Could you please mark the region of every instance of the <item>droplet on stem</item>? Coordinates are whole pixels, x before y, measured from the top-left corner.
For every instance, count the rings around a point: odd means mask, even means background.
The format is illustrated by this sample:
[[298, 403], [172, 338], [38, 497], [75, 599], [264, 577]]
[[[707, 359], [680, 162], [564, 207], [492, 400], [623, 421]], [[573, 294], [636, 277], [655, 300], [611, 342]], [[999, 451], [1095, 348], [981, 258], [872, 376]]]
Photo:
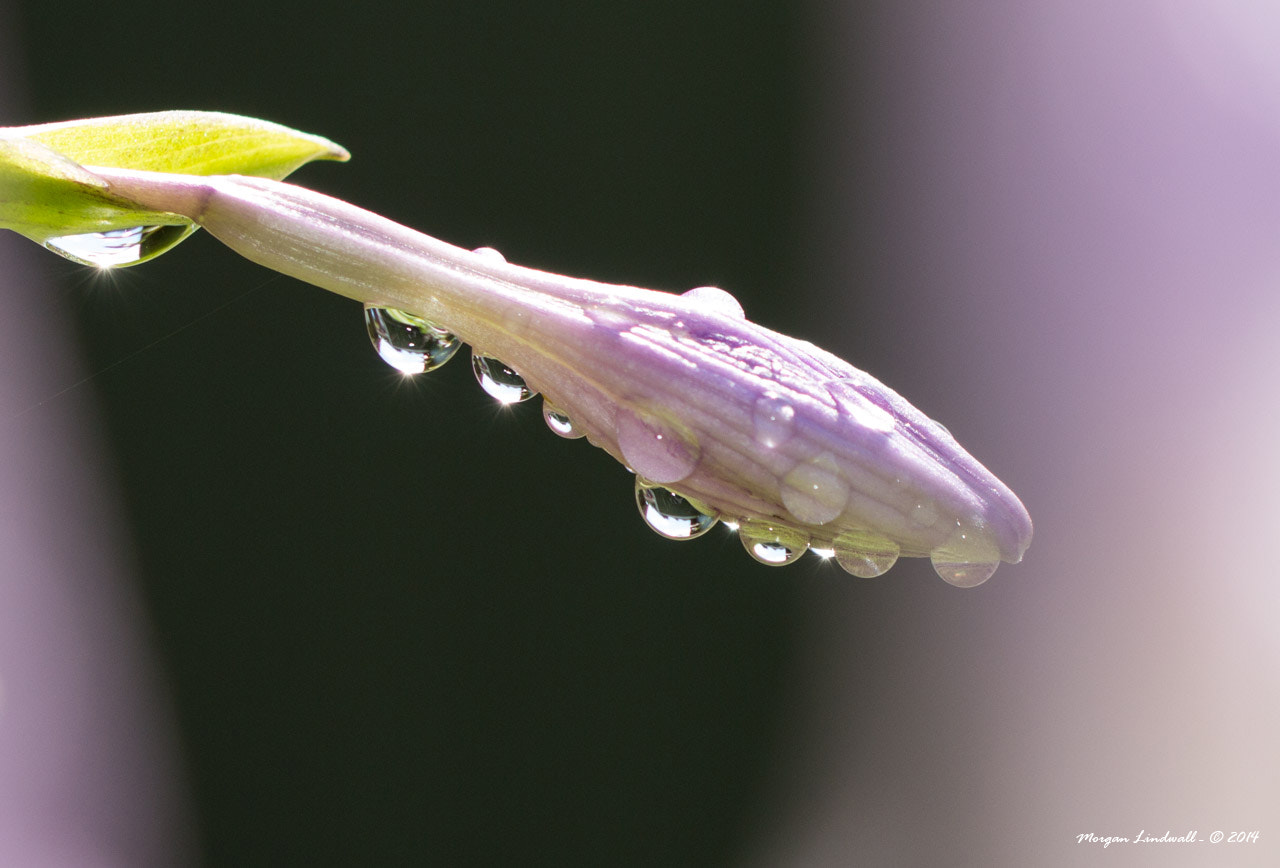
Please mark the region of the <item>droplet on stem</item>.
[[689, 290], [683, 293], [683, 297], [695, 300], [711, 309], [728, 316], [740, 319], [745, 319], [745, 313], [739, 301], [729, 292], [718, 287], [710, 286], [701, 286]]
[[747, 551], [756, 560], [769, 566], [779, 566], [791, 563], [804, 554], [808, 547], [808, 540], [801, 531], [757, 521], [743, 521], [738, 530], [740, 539]]
[[543, 414], [545, 422], [552, 431], [559, 436], [568, 439], [576, 439], [584, 436], [584, 432], [575, 428], [569, 416], [544, 399]]
[[803, 524], [824, 524], [838, 517], [844, 510], [849, 497], [849, 485], [842, 476], [832, 455], [824, 453], [809, 460], [797, 463], [782, 479], [780, 490], [781, 499], [789, 512]]
[[472, 367], [477, 380], [486, 392], [503, 404], [511, 404], [524, 401], [536, 395], [536, 391], [529, 388], [522, 377], [498, 359], [472, 351]]
[[683, 540], [695, 538], [707, 533], [718, 521], [706, 506], [684, 497], [660, 486], [654, 485], [638, 476], [635, 482], [635, 494], [637, 506], [646, 523], [657, 533], [669, 539]]
[[484, 246], [473, 249], [475, 250], [471, 251], [475, 254], [493, 261], [505, 263], [506, 259], [502, 253], [493, 247]]
[[931, 551], [930, 557], [934, 569], [943, 580], [958, 587], [970, 588], [982, 584], [992, 576], [1000, 564], [1000, 557], [998, 547], [981, 528], [967, 527], [956, 521], [957, 529], [947, 542]]
[[771, 391], [767, 391], [755, 401], [753, 412], [753, 426], [754, 438], [760, 445], [770, 449], [778, 447], [790, 439], [794, 431], [795, 409], [788, 401]]
[[636, 407], [620, 406], [616, 418], [616, 430], [619, 447], [627, 464], [637, 475], [659, 484], [675, 483], [689, 476], [697, 465], [701, 450], [696, 437], [675, 420], [667, 418], [661, 413]]
[[435, 370], [447, 362], [459, 349], [461, 342], [450, 332], [414, 315], [397, 309], [365, 306], [364, 316], [370, 340], [378, 354], [387, 364], [407, 375], [413, 375]]
[[850, 531], [838, 534], [832, 543], [837, 563], [847, 572], [861, 578], [872, 578], [887, 572], [896, 562], [900, 553], [898, 544], [884, 537], [869, 531]]

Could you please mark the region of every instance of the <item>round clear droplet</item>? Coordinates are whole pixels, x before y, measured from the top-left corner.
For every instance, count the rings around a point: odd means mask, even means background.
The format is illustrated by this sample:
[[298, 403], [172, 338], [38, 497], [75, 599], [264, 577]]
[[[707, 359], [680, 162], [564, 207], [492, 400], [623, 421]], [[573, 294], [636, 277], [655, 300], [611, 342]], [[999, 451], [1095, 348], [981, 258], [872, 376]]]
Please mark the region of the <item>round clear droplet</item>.
[[982, 562], [959, 562], [953, 561], [944, 556], [940, 557], [936, 554], [931, 556], [931, 560], [936, 573], [945, 581], [955, 586], [965, 588], [975, 587], [987, 581], [996, 571], [999, 565], [999, 561]]
[[805, 535], [798, 530], [756, 521], [743, 521], [738, 529], [739, 537], [747, 551], [755, 560], [770, 566], [779, 566], [792, 563], [804, 554], [808, 547], [808, 541]]
[[745, 319], [745, 313], [739, 301], [729, 292], [718, 287], [708, 286], [692, 288], [681, 295], [686, 298], [694, 300], [719, 313], [739, 319]]
[[974, 587], [985, 582], [994, 574], [1000, 563], [999, 549], [982, 529], [963, 525], [957, 520], [958, 528], [948, 541], [931, 552], [930, 558], [936, 572], [946, 582], [959, 587]]
[[473, 352], [472, 357], [472, 367], [477, 380], [486, 392], [503, 404], [512, 404], [524, 401], [535, 396], [536, 392], [528, 387], [523, 378], [512, 369], [497, 359]]
[[869, 532], [846, 532], [837, 536], [832, 544], [837, 563], [848, 573], [861, 578], [872, 578], [885, 574], [896, 562], [900, 553], [899, 546], [891, 540]]
[[364, 316], [369, 338], [378, 355], [389, 365], [407, 375], [414, 375], [437, 369], [453, 357], [461, 345], [459, 339], [449, 332], [419, 317], [397, 309], [365, 306]]
[[797, 463], [783, 478], [780, 489], [781, 498], [788, 511], [801, 523], [821, 525], [833, 520], [843, 513], [849, 497], [849, 485], [841, 474], [833, 456], [828, 453], [823, 453], [815, 458]]
[[794, 431], [795, 409], [788, 401], [770, 390], [756, 400], [753, 411], [753, 428], [754, 438], [761, 446], [772, 449], [780, 446], [791, 438]]
[[488, 246], [474, 248], [472, 252], [487, 259], [497, 262], [505, 263], [506, 259], [502, 253], [496, 249]]
[[551, 430], [559, 436], [568, 439], [575, 439], [583, 437], [585, 433], [575, 428], [569, 416], [544, 399], [543, 410], [543, 416], [546, 423]]
[[716, 517], [710, 514], [706, 507], [660, 486], [653, 485], [637, 476], [635, 484], [635, 494], [637, 506], [646, 523], [657, 533], [669, 539], [683, 540], [696, 538], [706, 533], [717, 523]]
[[688, 477], [696, 467], [701, 451], [696, 437], [677, 422], [658, 413], [635, 407], [623, 407], [617, 409], [616, 430], [619, 447], [627, 464], [638, 475], [658, 484], [675, 483]]
[[141, 226], [98, 232], [55, 237], [44, 240], [44, 247], [77, 263], [103, 268], [119, 267], [136, 264], [155, 257], [171, 248], [195, 231], [195, 225]]

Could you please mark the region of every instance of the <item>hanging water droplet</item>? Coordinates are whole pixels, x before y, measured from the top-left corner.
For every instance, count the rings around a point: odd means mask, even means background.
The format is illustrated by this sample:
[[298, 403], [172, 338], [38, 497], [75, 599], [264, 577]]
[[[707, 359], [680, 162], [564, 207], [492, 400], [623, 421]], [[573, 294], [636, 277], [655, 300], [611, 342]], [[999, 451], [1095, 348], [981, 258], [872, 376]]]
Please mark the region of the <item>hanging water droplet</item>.
[[849, 486], [841, 474], [833, 456], [828, 453], [824, 453], [812, 459], [797, 463], [783, 478], [780, 490], [782, 500], [788, 511], [801, 522], [807, 524], [824, 524], [836, 518], [843, 512], [849, 497]]
[[389, 365], [407, 375], [412, 375], [435, 370], [447, 362], [459, 349], [461, 342], [454, 335], [424, 319], [397, 309], [366, 306], [364, 310], [365, 322], [370, 339], [379, 356]]
[[718, 287], [708, 286], [694, 288], [683, 293], [683, 297], [694, 300], [722, 314], [740, 319], [745, 319], [745, 313], [739, 301], [730, 293]]
[[178, 225], [141, 226], [90, 233], [54, 237], [44, 241], [44, 247], [77, 263], [104, 268], [117, 267], [136, 264], [159, 255], [174, 246], [196, 230], [195, 225], [182, 224]]
[[493, 247], [483, 246], [474, 249], [472, 252], [477, 255], [493, 261], [505, 263], [506, 259], [502, 253]]
[[977, 563], [951, 561], [946, 555], [939, 555], [935, 553], [931, 558], [936, 573], [945, 581], [955, 586], [965, 588], [975, 587], [985, 582], [992, 576], [999, 566], [999, 560]]
[[849, 531], [838, 535], [832, 544], [837, 562], [844, 570], [855, 576], [862, 578], [872, 578], [887, 572], [896, 562], [900, 553], [899, 546], [894, 542], [877, 534], [861, 531]]
[[716, 524], [717, 520], [705, 505], [677, 494], [665, 488], [651, 484], [637, 476], [635, 484], [636, 503], [645, 522], [657, 533], [667, 538], [680, 540], [696, 538], [704, 534]]
[[981, 529], [960, 526], [948, 541], [931, 552], [930, 556], [934, 569], [943, 580], [958, 587], [974, 587], [988, 580], [1000, 565], [999, 549]]
[[472, 367], [478, 382], [486, 392], [503, 404], [511, 404], [524, 401], [536, 395], [536, 391], [529, 388], [522, 377], [509, 367], [497, 359], [477, 353], [472, 352]]
[[688, 477], [696, 466], [701, 453], [696, 437], [679, 423], [658, 413], [634, 407], [623, 406], [617, 411], [616, 428], [619, 447], [627, 464], [638, 475], [659, 484], [675, 483]]
[[583, 437], [584, 433], [574, 427], [569, 416], [544, 399], [543, 410], [543, 416], [546, 423], [551, 430], [558, 435], [567, 439], [574, 439]]
[[794, 429], [795, 409], [789, 402], [772, 391], [765, 393], [755, 401], [753, 412], [753, 424], [754, 438], [760, 445], [770, 449], [778, 447], [791, 438]]
[[791, 563], [797, 559], [807, 550], [808, 540], [802, 532], [789, 528], [756, 521], [743, 521], [738, 530], [740, 539], [749, 554], [759, 562], [772, 566], [779, 566]]

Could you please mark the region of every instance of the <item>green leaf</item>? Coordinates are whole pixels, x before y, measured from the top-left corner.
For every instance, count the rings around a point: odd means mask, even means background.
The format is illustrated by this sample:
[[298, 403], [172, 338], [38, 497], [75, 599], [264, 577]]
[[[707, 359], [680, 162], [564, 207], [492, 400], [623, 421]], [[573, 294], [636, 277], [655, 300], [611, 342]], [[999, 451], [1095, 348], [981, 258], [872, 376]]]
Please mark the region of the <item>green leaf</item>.
[[14, 128], [0, 128], [0, 227], [11, 229], [70, 258], [87, 261], [59, 243], [62, 238], [143, 227], [181, 227], [148, 234], [150, 241], [135, 260], [114, 264], [134, 264], [166, 251], [195, 229], [185, 216], [144, 210], [128, 200], [112, 194], [108, 184], [91, 171], [94, 166], [197, 175], [240, 174], [282, 179], [300, 166], [314, 159], [347, 160], [350, 154], [332, 141], [260, 120], [222, 113], [187, 111], [170, 111], [80, 120]]

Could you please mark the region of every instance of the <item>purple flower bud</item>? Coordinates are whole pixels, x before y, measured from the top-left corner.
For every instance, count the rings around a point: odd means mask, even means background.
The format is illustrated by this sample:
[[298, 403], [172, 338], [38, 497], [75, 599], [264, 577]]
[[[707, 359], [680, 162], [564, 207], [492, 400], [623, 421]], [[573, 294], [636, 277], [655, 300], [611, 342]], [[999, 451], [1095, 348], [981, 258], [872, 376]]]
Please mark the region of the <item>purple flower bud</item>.
[[855, 575], [878, 575], [899, 556], [930, 556], [941, 577], [968, 587], [987, 580], [1001, 560], [1018, 563], [1032, 538], [1031, 518], [1015, 495], [959, 445], [947, 430], [879, 381], [816, 346], [753, 324], [728, 292], [704, 286], [679, 295], [571, 278], [509, 264], [500, 257], [454, 247], [336, 199], [283, 183], [239, 176], [195, 177], [92, 168], [111, 184], [113, 192], [151, 209], [181, 213], [251, 260], [373, 306], [408, 311], [455, 334], [481, 354], [503, 360], [590, 440], [633, 470], [645, 485], [664, 487], [721, 519], [739, 524], [744, 543], [756, 559], [783, 564], [808, 547], [830, 554]]

